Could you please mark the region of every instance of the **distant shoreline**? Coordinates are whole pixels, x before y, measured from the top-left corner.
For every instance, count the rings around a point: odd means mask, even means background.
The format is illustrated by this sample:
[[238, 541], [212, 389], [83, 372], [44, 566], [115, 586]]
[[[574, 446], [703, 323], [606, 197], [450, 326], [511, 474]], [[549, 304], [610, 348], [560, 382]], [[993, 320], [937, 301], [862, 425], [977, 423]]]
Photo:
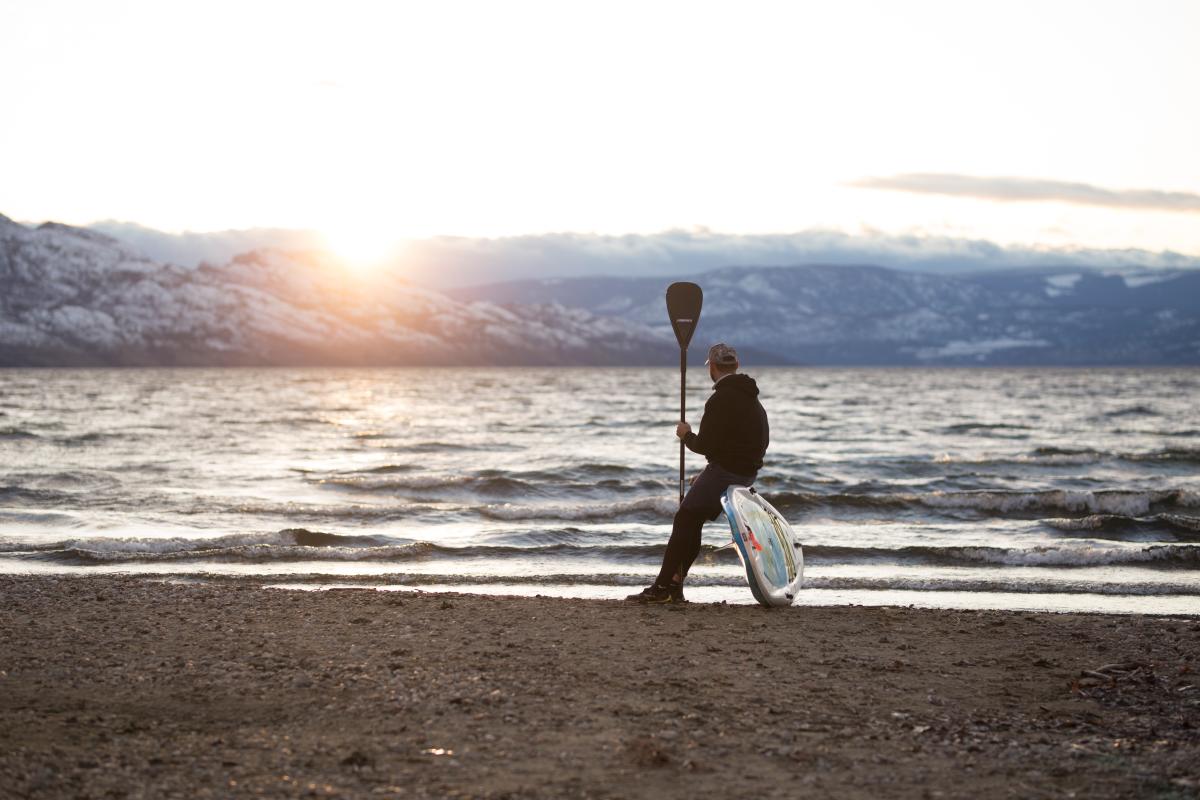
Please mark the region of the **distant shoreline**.
[[[471, 282], [452, 289], [396, 269], [357, 274], [330, 252], [252, 249], [222, 262], [189, 267], [156, 261], [98, 231], [57, 224], [29, 228], [0, 218], [0, 364], [81, 366], [442, 365], [671, 365], [679, 356], [664, 313], [665, 276], [595, 273], [532, 281], [490, 263], [485, 284]], [[860, 366], [1077, 366], [1200, 365], [1200, 270], [1176, 267], [1108, 266], [964, 272], [960, 267], [939, 275], [857, 263], [832, 264], [801, 258], [692, 266], [676, 276], [698, 281], [706, 294], [690, 358], [698, 365], [708, 344], [721, 340], [736, 345], [745, 364]], [[438, 274], [453, 273], [453, 264], [434, 259]]]

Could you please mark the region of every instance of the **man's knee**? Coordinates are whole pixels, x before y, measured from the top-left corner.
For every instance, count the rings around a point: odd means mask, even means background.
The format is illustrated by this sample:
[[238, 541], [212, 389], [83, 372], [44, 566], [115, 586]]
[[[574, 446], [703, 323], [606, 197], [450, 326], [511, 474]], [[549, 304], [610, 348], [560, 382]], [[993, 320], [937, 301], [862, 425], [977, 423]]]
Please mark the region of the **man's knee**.
[[681, 530], [694, 530], [699, 531], [702, 527], [707, 518], [705, 514], [689, 508], [682, 507], [677, 510], [674, 519], [674, 528]]

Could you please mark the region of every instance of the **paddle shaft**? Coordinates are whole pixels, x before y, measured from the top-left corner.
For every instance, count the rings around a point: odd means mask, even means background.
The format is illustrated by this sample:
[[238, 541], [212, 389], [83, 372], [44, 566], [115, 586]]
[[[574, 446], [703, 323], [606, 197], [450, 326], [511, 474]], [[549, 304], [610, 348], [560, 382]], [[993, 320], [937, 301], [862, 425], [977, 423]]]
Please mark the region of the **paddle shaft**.
[[[680, 366], [681, 378], [680, 401], [680, 423], [686, 422], [686, 388], [687, 348], [698, 324], [703, 301], [703, 292], [698, 284], [687, 282], [676, 282], [667, 287], [666, 302], [668, 317], [680, 347]], [[685, 458], [686, 446], [681, 438], [680, 449], [679, 495], [681, 506], [685, 495]]]
[[[681, 347], [680, 355], [681, 387], [680, 406], [681, 404], [680, 419], [681, 423], [686, 421], [686, 393], [687, 347]], [[685, 493], [685, 455], [686, 449], [683, 439], [680, 439], [679, 491], [680, 506], [682, 505]]]

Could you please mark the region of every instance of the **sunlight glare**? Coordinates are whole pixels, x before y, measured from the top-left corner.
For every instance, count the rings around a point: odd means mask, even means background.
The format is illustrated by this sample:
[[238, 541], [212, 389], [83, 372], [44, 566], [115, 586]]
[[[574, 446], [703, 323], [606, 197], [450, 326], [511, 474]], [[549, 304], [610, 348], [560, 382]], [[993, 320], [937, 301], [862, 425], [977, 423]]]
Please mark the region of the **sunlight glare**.
[[388, 261], [397, 253], [399, 241], [388, 229], [386, 225], [367, 225], [359, 223], [350, 225], [334, 226], [325, 229], [322, 234], [329, 251], [350, 268], [358, 272], [370, 272], [376, 270]]

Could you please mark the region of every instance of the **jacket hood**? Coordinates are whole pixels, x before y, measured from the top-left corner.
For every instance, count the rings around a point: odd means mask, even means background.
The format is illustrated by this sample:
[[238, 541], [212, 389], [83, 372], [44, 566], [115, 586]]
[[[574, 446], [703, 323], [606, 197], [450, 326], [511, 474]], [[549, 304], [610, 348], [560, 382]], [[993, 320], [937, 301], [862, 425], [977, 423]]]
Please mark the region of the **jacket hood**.
[[759, 390], [754, 379], [744, 374], [736, 373], [720, 380], [716, 386], [716, 390], [725, 390], [730, 389], [742, 392], [752, 397], [757, 397], [759, 394]]

